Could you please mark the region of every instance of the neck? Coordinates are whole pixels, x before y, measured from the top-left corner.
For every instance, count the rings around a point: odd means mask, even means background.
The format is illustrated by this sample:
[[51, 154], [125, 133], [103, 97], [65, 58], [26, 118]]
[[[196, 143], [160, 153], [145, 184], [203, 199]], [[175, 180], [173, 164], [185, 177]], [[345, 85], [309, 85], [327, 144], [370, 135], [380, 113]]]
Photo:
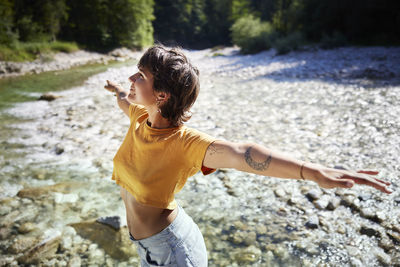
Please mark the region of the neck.
[[161, 116], [161, 113], [158, 112], [158, 107], [157, 109], [153, 108], [149, 108], [147, 109], [148, 113], [148, 124], [153, 128], [161, 129], [174, 127], [173, 126], [169, 120]]

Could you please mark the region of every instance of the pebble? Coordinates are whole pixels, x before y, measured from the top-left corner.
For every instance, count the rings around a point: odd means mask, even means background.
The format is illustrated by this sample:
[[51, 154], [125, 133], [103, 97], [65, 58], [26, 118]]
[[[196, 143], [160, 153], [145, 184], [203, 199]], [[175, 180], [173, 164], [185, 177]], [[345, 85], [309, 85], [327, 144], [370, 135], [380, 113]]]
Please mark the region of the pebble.
[[375, 229], [375, 228], [364, 225], [362, 225], [360, 229], [360, 233], [368, 236], [375, 236], [379, 238], [380, 238], [381, 234], [380, 234], [379, 230]]
[[330, 196], [326, 195], [323, 195], [323, 196], [315, 200], [314, 203], [315, 207], [321, 210], [323, 210], [327, 208], [330, 200]]
[[379, 248], [373, 248], [371, 252], [372, 253], [373, 253], [382, 264], [387, 265], [391, 264], [391, 257]]
[[24, 234], [34, 231], [36, 228], [37, 230], [37, 228], [36, 224], [35, 224], [31, 222], [27, 222], [23, 224], [18, 228], [18, 232]]
[[314, 188], [310, 190], [306, 193], [306, 197], [311, 201], [317, 200], [321, 197], [323, 193], [321, 189], [317, 188]]
[[312, 217], [311, 215], [305, 225], [307, 228], [314, 229], [318, 228], [319, 224], [319, 219], [317, 215], [312, 215]]
[[80, 267], [81, 265], [81, 258], [77, 255], [75, 255], [71, 257], [69, 261], [67, 266], [70, 267]]
[[329, 210], [334, 210], [338, 207], [339, 207], [341, 200], [339, 197], [333, 196], [335, 197], [331, 197], [329, 201], [328, 206], [326, 208]]
[[243, 249], [237, 249], [235, 253], [235, 260], [242, 264], [249, 264], [254, 263], [258, 261], [261, 255], [261, 250], [258, 248], [254, 246], [250, 246]]

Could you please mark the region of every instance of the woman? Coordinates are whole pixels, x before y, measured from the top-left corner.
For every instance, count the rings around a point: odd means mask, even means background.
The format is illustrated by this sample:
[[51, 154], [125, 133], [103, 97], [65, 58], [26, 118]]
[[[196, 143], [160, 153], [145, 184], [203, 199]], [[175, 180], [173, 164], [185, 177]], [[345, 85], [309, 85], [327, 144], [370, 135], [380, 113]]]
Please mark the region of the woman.
[[233, 168], [241, 171], [274, 177], [310, 180], [325, 188], [343, 187], [350, 188], [356, 183], [372, 186], [386, 193], [392, 193], [387, 187], [391, 183], [372, 177], [379, 172], [367, 171], [353, 171], [333, 169], [295, 159], [253, 143], [236, 143], [217, 139], [182, 124], [190, 118], [189, 110], [199, 94], [199, 71], [190, 63], [181, 50], [175, 48], [171, 49], [158, 45], [148, 49], [138, 63], [138, 72], [130, 77], [131, 87], [128, 93], [120, 86], [107, 80], [106, 89], [116, 93], [119, 106], [130, 119], [131, 124], [124, 141], [114, 158], [114, 167], [112, 179], [121, 186], [121, 195], [126, 208], [128, 228], [131, 240], [137, 245], [142, 266], [207, 266], [207, 253], [203, 237], [196, 224], [175, 201], [174, 194], [180, 191], [188, 178], [200, 170], [206, 175], [220, 168]]

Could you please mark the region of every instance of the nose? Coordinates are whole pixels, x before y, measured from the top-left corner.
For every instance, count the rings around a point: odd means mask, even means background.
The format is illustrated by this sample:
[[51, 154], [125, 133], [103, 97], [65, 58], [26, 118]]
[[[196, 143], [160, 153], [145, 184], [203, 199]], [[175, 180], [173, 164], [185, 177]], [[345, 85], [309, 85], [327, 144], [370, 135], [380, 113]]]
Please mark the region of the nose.
[[129, 77], [128, 80], [133, 83], [135, 83], [135, 82], [137, 78], [137, 74], [139, 73], [135, 73], [135, 74]]

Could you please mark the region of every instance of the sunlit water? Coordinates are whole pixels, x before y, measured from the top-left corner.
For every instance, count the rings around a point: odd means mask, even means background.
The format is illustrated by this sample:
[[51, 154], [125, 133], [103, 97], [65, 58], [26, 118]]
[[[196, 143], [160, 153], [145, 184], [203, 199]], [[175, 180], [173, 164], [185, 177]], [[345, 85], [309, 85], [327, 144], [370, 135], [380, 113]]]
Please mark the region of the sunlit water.
[[[399, 236], [400, 200], [398, 189], [400, 142], [400, 92], [399, 79], [400, 48], [347, 48], [334, 51], [299, 52], [275, 58], [271, 51], [252, 56], [237, 56], [213, 57], [210, 50], [187, 52], [201, 73], [201, 93], [193, 109], [193, 116], [188, 125], [221, 139], [239, 142], [253, 142], [284, 152], [293, 157], [333, 167], [337, 166], [353, 169], [371, 169], [380, 171], [379, 177], [392, 182], [395, 192], [389, 196], [371, 188], [357, 185], [349, 190], [335, 189], [323, 190], [320, 199], [342, 201], [335, 209], [320, 208], [306, 197], [308, 191], [319, 188], [315, 183], [258, 176], [231, 170], [220, 170], [208, 176], [197, 174], [189, 179], [183, 190], [176, 196], [180, 204], [199, 226], [206, 241], [210, 266], [368, 266], [400, 264], [400, 253], [395, 235]], [[114, 97], [103, 89], [106, 79], [113, 80], [129, 88], [127, 78], [137, 69], [134, 65], [129, 67], [113, 68], [91, 77], [81, 86], [54, 93], [61, 97], [52, 102], [38, 101], [20, 103], [1, 111], [0, 199], [14, 198], [18, 200], [16, 207], [1, 209], [1, 215], [5, 216], [13, 210], [18, 210], [42, 229], [56, 229], [62, 232], [68, 224], [104, 216], [119, 215], [125, 224], [125, 210], [119, 195], [119, 187], [111, 181], [112, 159], [129, 126], [129, 119], [119, 110]], [[67, 196], [55, 193], [45, 200], [21, 199], [15, 195], [24, 188], [60, 183], [67, 181], [84, 182]], [[104, 264], [135, 265], [138, 259], [122, 262], [103, 253]], [[70, 258], [69, 251], [61, 251], [54, 261], [63, 266]], [[88, 250], [78, 252], [84, 266], [92, 263]], [[384, 221], [368, 220], [362, 211], [368, 209]], [[318, 221], [317, 228], [311, 229], [305, 225], [312, 218]], [[390, 71], [394, 73], [383, 78], [373, 70]], [[6, 251], [11, 239], [1, 241], [1, 250]], [[363, 234], [366, 228], [375, 230], [374, 234]]]

